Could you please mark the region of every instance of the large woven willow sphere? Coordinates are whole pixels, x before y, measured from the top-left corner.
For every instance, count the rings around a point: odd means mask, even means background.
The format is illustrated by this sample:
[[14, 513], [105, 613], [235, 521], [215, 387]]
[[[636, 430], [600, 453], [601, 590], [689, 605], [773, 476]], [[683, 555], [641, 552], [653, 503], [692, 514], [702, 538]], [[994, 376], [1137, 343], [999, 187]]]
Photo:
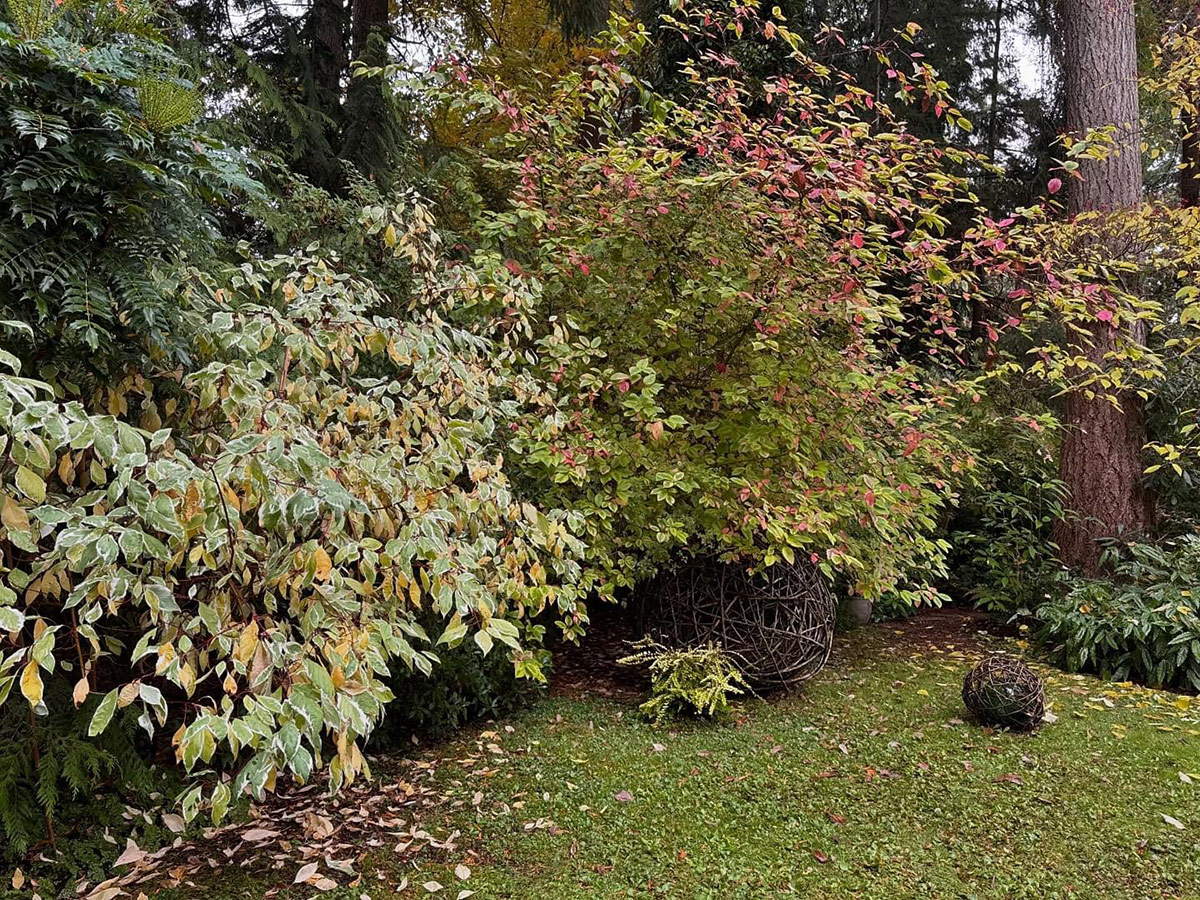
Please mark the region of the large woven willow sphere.
[[966, 707], [981, 723], [1021, 730], [1031, 730], [1041, 723], [1045, 714], [1044, 688], [1041, 679], [1023, 663], [1010, 657], [995, 655], [986, 658], [968, 673], [964, 681], [962, 696]]
[[813, 677], [827, 662], [832, 646], [837, 607], [821, 574], [809, 564], [777, 565], [752, 575], [742, 566], [710, 558], [696, 558], [655, 579], [642, 594], [646, 628], [663, 642], [677, 646], [703, 646], [714, 642], [736, 656], [746, 678], [756, 690], [765, 691], [789, 687]]

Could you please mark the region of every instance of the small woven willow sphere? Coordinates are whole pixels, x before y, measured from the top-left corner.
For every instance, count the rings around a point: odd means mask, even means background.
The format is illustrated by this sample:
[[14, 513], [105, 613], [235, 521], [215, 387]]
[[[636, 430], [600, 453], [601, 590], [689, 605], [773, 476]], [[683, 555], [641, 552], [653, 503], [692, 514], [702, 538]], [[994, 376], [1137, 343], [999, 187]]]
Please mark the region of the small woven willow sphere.
[[816, 675], [825, 666], [832, 648], [836, 607], [825, 581], [815, 567], [807, 564], [777, 565], [752, 575], [742, 566], [710, 557], [699, 557], [657, 577], [642, 594], [646, 629], [666, 645], [696, 647], [715, 643], [734, 655], [747, 680], [756, 690], [765, 691], [793, 686]]
[[1042, 681], [1028, 666], [1016, 659], [994, 654], [986, 658], [966, 675], [962, 693], [964, 703], [968, 709], [981, 723], [1021, 730], [1032, 730], [1042, 722], [1045, 712], [1044, 690]]

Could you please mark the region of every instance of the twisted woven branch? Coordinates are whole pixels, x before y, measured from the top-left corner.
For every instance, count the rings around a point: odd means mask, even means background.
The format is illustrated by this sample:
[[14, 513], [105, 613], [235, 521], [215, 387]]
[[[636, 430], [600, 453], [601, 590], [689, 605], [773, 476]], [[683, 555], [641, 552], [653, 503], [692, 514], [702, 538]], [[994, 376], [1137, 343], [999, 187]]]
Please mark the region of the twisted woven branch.
[[968, 673], [964, 681], [962, 696], [965, 706], [981, 723], [1025, 730], [1036, 728], [1043, 720], [1045, 713], [1044, 687], [1041, 679], [1023, 663], [1010, 657], [995, 655], [986, 658]]
[[827, 662], [832, 645], [836, 607], [825, 581], [817, 570], [808, 564], [778, 565], [752, 575], [745, 568], [709, 557], [693, 558], [674, 571], [659, 576], [642, 592], [644, 629], [675, 646], [700, 647], [714, 642], [738, 657], [750, 684], [759, 691], [791, 687], [816, 675]]

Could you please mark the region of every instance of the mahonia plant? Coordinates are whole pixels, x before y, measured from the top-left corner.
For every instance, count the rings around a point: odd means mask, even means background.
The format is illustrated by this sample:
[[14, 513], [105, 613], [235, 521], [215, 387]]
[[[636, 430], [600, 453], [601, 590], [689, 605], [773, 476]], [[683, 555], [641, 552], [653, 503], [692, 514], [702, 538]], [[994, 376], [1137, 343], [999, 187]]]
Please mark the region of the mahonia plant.
[[[389, 304], [372, 286], [313, 253], [243, 264], [222, 277], [195, 273], [184, 282], [179, 302], [208, 323], [194, 338], [194, 371], [156, 380], [133, 377], [118, 385], [124, 416], [91, 414], [79, 401], [63, 402], [42, 382], [22, 377], [11, 353], [0, 358], [13, 372], [0, 377], [0, 625], [11, 648], [0, 663], [0, 702], [27, 702], [37, 715], [48, 714], [49, 681], [69, 679], [75, 706], [90, 709], [90, 736], [101, 736], [118, 710], [134, 706], [148, 735], [167, 730], [179, 761], [192, 775], [237, 770], [232, 780], [216, 780], [208, 799], [215, 821], [245, 789], [259, 796], [284, 772], [305, 780], [325, 766], [334, 790], [367, 769], [360, 747], [392, 698], [384, 679], [395, 664], [428, 673], [437, 660], [436, 647], [471, 640], [484, 654], [503, 644], [520, 676], [542, 678], [540, 613], [554, 612], [570, 637], [585, 617], [578, 599], [580, 515], [544, 511], [514, 496], [495, 443], [495, 402], [503, 376], [490, 364], [487, 340], [448, 325], [439, 314], [464, 291], [488, 292], [488, 284], [447, 277], [429, 217], [416, 205], [373, 211], [384, 240], [421, 274], [405, 319], [372, 314]], [[199, 783], [183, 799], [189, 817], [205, 802]], [[431, 613], [445, 625], [440, 634], [427, 634], [417, 619]]]
[[187, 330], [176, 299], [172, 271], [186, 254], [194, 261], [210, 256], [217, 243], [214, 209], [261, 190], [248, 173], [243, 156], [212, 137], [197, 118], [202, 106], [194, 85], [182, 77], [183, 63], [155, 30], [152, 0], [11, 0], [0, 18], [0, 319], [24, 321], [31, 328], [10, 335], [9, 350], [39, 364], [35, 375], [74, 394], [123, 376], [125, 369], [167, 367], [184, 360]]

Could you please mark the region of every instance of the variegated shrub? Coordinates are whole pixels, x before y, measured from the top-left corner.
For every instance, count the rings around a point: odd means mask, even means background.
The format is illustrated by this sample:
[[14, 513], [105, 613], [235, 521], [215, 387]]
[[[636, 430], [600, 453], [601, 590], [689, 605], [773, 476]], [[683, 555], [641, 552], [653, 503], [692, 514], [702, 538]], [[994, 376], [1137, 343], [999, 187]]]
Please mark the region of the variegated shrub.
[[[304, 780], [326, 765], [334, 788], [365, 771], [361, 745], [392, 698], [384, 680], [395, 665], [430, 671], [438, 646], [472, 640], [485, 653], [501, 643], [522, 676], [541, 677], [539, 614], [551, 610], [567, 633], [577, 632], [584, 614], [572, 586], [578, 579], [578, 521], [515, 499], [492, 437], [501, 390], [486, 340], [449, 326], [438, 313], [461, 295], [492, 291], [485, 275], [467, 278], [444, 265], [423, 212], [405, 207], [366, 211], [365, 226], [413, 264], [417, 286], [403, 319], [371, 314], [391, 303], [372, 287], [314, 254], [246, 264], [222, 278], [194, 274], [179, 298], [190, 314], [208, 322], [196, 337], [194, 370], [132, 376], [106, 389], [110, 415], [94, 415], [79, 401], [62, 402], [46, 384], [19, 375], [20, 361], [5, 352], [0, 387], [0, 625], [7, 634], [0, 678], [3, 701], [47, 713], [49, 679], [72, 682], [74, 703], [90, 711], [90, 735], [101, 736], [119, 708], [135, 706], [147, 734], [171, 734], [176, 756], [192, 774], [217, 770], [207, 800], [199, 782], [183, 800], [190, 814], [208, 801], [217, 820], [244, 787], [260, 794], [286, 771]], [[419, 610], [436, 610], [446, 627], [429, 635], [414, 620]]]

